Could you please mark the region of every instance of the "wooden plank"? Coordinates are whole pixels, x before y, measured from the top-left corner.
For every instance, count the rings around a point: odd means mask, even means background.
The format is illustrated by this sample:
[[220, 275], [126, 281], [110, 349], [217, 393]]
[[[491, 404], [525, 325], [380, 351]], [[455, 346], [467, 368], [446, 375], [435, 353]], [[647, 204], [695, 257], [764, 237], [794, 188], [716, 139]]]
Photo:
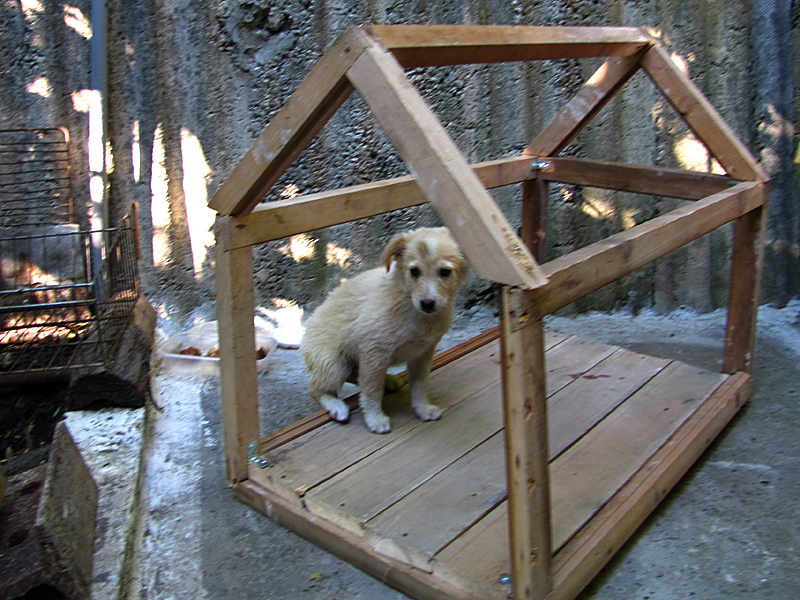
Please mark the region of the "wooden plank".
[[484, 187], [475, 175], [426, 103], [413, 87], [395, 57], [375, 44], [366, 49], [348, 71], [349, 79], [370, 108], [400, 155], [409, 167], [422, 190], [453, 235], [475, 270], [486, 279], [506, 284], [520, 285], [533, 289], [543, 286], [546, 282], [539, 267]]
[[[684, 424], [707, 396], [719, 389], [726, 376], [702, 371], [677, 361], [659, 373], [661, 390], [653, 394], [649, 385], [596, 427], [571, 450], [560, 457], [551, 466], [551, 489], [553, 493], [553, 549], [561, 548], [577, 530], [619, 490], [659, 448], [665, 447], [670, 437]], [[438, 558], [456, 571], [472, 573], [478, 581], [495, 582], [499, 574], [508, 571], [507, 503], [503, 503], [468, 532], [439, 554]], [[608, 439], [613, 459], [603, 452]], [[652, 452], [642, 458], [645, 446]], [[570, 495], [571, 491], [577, 494], [573, 499]], [[700, 386], [693, 389], [692, 382]]]
[[[586, 361], [576, 364], [569, 378], [569, 384], [548, 395], [548, 427], [550, 434], [549, 460], [554, 460], [624, 401], [662, 371], [670, 361], [641, 355], [622, 349], [615, 349], [593, 365]], [[503, 503], [499, 513], [490, 515], [461, 538], [457, 539], [437, 555], [437, 559], [446, 562], [456, 569], [475, 569], [487, 583], [509, 569], [508, 538], [506, 533], [498, 533], [495, 529], [506, 529], [507, 508]], [[430, 490], [431, 497], [448, 497], [449, 469], [440, 475], [441, 482]], [[419, 533], [433, 537], [432, 541], [418, 541], [412, 529], [406, 539], [409, 544], [432, 545], [437, 541], [442, 547], [447, 540], [440, 540], [435, 532]], [[481, 483], [481, 489], [491, 489], [491, 485], [503, 485], [502, 473], [494, 473]], [[419, 504], [415, 507], [423, 513], [430, 508], [425, 504]], [[402, 505], [415, 499], [410, 497], [398, 505], [398, 512], [404, 510]], [[486, 502], [490, 499], [473, 490], [478, 495], [476, 499]], [[477, 515], [467, 515], [466, 522], [474, 522]]]
[[681, 425], [726, 379], [725, 375], [708, 372], [686, 364], [674, 362], [657, 375], [650, 384], [635, 394], [557, 460], [552, 467], [554, 519], [554, 550], [558, 549], [580, 529], [670, 437]]
[[572, 600], [597, 574], [658, 505], [719, 434], [749, 397], [749, 376], [745, 373], [737, 373], [724, 382], [704, 404], [632, 478], [569, 543], [554, 559], [555, 585], [551, 600]]
[[[506, 498], [505, 456], [502, 435], [497, 433], [387, 510], [367, 522], [370, 531], [395, 540], [426, 554], [429, 559]], [[550, 442], [549, 459], [553, 460], [664, 368], [671, 361], [638, 354], [622, 349], [618, 349], [590, 369], [573, 375], [573, 382], [548, 398], [548, 423]], [[502, 398], [486, 396], [484, 401], [500, 402]]]
[[729, 373], [741, 371], [752, 372], [752, 362], [755, 349], [756, 323], [759, 303], [766, 227], [766, 204], [768, 196], [768, 186], [764, 186], [762, 190], [764, 204], [759, 208], [748, 213], [737, 219], [734, 229], [733, 250], [724, 354], [723, 371]]
[[551, 283], [544, 289], [538, 306], [543, 314], [550, 314], [593, 291], [672, 251], [763, 204], [762, 183], [745, 182], [627, 230], [547, 263], [543, 268]]
[[[262, 455], [270, 465], [253, 475], [267, 487], [270, 480], [296, 490], [301, 495], [420, 425], [410, 409], [406, 389], [385, 399], [385, 408], [392, 418], [393, 428], [391, 433], [385, 436], [375, 436], [363, 427], [359, 411], [353, 412], [349, 426], [331, 422]], [[446, 409], [480, 391], [487, 400], [494, 399], [499, 403], [500, 397], [499, 387], [495, 385], [500, 380], [500, 352], [498, 343], [488, 344], [431, 374], [429, 392], [435, 403]], [[585, 371], [614, 351], [612, 347], [577, 338], [570, 338], [555, 332], [546, 332], [546, 343], [548, 355], [548, 393], [554, 393], [572, 381], [574, 373]], [[485, 389], [495, 384], [490, 395]]]
[[[236, 247], [255, 244], [344, 223], [426, 203], [429, 201], [411, 175], [397, 178], [296, 197], [289, 200], [277, 201], [259, 205], [250, 214], [237, 218], [232, 246]], [[489, 189], [521, 182], [529, 175], [534, 158], [521, 156], [480, 163], [472, 166], [477, 177]]]
[[233, 482], [244, 480], [247, 476], [248, 445], [259, 438], [259, 425], [255, 349], [253, 274], [253, 257], [251, 248], [228, 249], [230, 218], [217, 218], [216, 229], [216, 263], [217, 311], [220, 358], [220, 380], [222, 407], [223, 435], [228, 479]]
[[543, 322], [533, 316], [531, 306], [537, 299], [533, 292], [504, 287], [502, 296], [503, 318], [501, 322], [503, 363], [503, 407], [505, 428], [511, 570], [515, 597], [519, 599], [544, 599], [552, 585], [551, 560], [551, 531], [550, 482], [548, 460], [548, 440], [546, 376]]
[[595, 160], [556, 157], [540, 159], [537, 163], [540, 167], [533, 171], [533, 176], [541, 180], [677, 198], [692, 200], [698, 200], [727, 189], [733, 184], [738, 182], [726, 176], [657, 167], [650, 167]]
[[424, 554], [429, 560], [441, 549], [507, 498], [506, 489], [504, 439], [502, 432], [498, 432], [387, 510], [377, 515], [366, 524], [370, 531], [383, 537], [396, 540], [404, 545]]
[[698, 88], [680, 68], [671, 60], [666, 50], [656, 41], [653, 46], [642, 56], [641, 65], [652, 80], [699, 139], [704, 143], [710, 152], [719, 162], [729, 175], [737, 179], [752, 181], [767, 181], [768, 177], [760, 165]]
[[549, 458], [553, 461], [629, 397], [649, 382], [671, 362], [667, 359], [657, 358], [632, 352], [624, 349], [617, 349], [592, 368], [572, 375], [574, 381], [548, 399], [549, 415], [550, 447]]
[[236, 166], [234, 170], [209, 201], [209, 206], [222, 215], [240, 215], [248, 213], [264, 196], [353, 91], [345, 74], [366, 45], [366, 36], [359, 28], [351, 27], [345, 31], [333, 45], [321, 58]]
[[523, 154], [534, 156], [554, 156], [560, 153], [610, 100], [616, 93], [639, 69], [639, 54], [632, 56], [610, 59], [603, 64], [545, 128], [531, 143]]
[[[505, 456], [500, 433], [479, 446], [368, 523], [369, 529], [381, 535], [395, 539], [432, 557], [499, 504], [506, 498]], [[626, 399], [658, 374], [671, 361], [638, 354], [622, 349], [618, 349], [592, 368], [578, 375], [569, 386], [548, 397], [548, 425], [550, 441], [549, 459], [553, 460]], [[501, 401], [493, 397], [485, 401]]]
[[[277, 481], [303, 494], [318, 484], [343, 471], [363, 458], [370, 455], [395, 439], [404, 435], [422, 424], [411, 412], [407, 389], [384, 399], [384, 408], [392, 419], [392, 433], [380, 436], [369, 432], [363, 424], [359, 410], [352, 413], [350, 423], [345, 425], [331, 422], [263, 455], [270, 466], [260, 472], [257, 478], [264, 481]], [[499, 352], [497, 343], [489, 343], [447, 367], [448, 377], [443, 378], [440, 371], [434, 371], [430, 376], [429, 393], [433, 401], [444, 409], [454, 405], [470, 395], [490, 385], [499, 378], [499, 363], [496, 370], [486, 368]], [[451, 377], [460, 383], [454, 387]]]
[[547, 59], [629, 55], [638, 52], [650, 43], [650, 38], [638, 28], [610, 27], [497, 26], [441, 25], [373, 25], [368, 28], [397, 58], [405, 68], [425, 66], [541, 60]]
[[376, 547], [363, 537], [320, 518], [311, 518], [303, 508], [249, 481], [236, 484], [234, 491], [239, 500], [279, 523], [383, 582], [419, 600], [507, 600], [505, 594], [489, 586], [484, 586], [452, 572], [445, 565], [437, 565], [436, 571], [430, 572], [411, 567], [406, 561], [392, 555], [392, 548]]
[[[260, 455], [271, 451], [331, 421], [328, 411], [320, 410], [260, 439], [258, 447]], [[469, 354], [499, 338], [499, 327], [494, 327], [464, 342], [437, 354], [432, 361], [432, 371], [442, 367]], [[358, 406], [357, 396], [354, 395], [344, 400], [350, 405], [351, 410]], [[398, 375], [405, 380], [405, 371]]]
[[404, 496], [484, 440], [502, 429], [502, 414], [500, 404], [485, 401], [482, 391], [445, 410], [440, 421], [417, 427], [372, 454], [368, 461], [362, 461], [306, 494], [305, 501], [308, 509], [317, 514], [323, 514], [331, 520], [337, 518], [329, 513], [330, 509], [350, 520], [365, 522]]

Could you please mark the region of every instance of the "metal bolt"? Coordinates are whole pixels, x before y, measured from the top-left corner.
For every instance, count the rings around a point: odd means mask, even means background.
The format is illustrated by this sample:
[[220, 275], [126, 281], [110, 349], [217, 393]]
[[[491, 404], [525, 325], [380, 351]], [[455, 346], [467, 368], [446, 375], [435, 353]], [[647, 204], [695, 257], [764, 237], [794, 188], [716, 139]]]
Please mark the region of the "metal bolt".
[[248, 446], [248, 458], [249, 462], [257, 466], [262, 469], [269, 466], [269, 462], [265, 459], [261, 459], [258, 454], [258, 442], [253, 440]]

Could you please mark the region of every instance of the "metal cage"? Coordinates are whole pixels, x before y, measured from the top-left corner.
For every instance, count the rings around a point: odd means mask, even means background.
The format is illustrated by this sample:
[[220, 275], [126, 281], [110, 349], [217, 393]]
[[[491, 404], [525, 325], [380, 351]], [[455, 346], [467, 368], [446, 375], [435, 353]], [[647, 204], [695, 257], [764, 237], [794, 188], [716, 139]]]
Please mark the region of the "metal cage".
[[[0, 131], [0, 381], [10, 383], [52, 375], [67, 374], [75, 368], [108, 366], [114, 355], [139, 293], [138, 272], [138, 218], [135, 204], [117, 228], [88, 231], [71, 222], [74, 216], [69, 181], [66, 132], [60, 129]], [[103, 262], [92, 278], [91, 257], [91, 238], [98, 233], [110, 241], [104, 252]]]

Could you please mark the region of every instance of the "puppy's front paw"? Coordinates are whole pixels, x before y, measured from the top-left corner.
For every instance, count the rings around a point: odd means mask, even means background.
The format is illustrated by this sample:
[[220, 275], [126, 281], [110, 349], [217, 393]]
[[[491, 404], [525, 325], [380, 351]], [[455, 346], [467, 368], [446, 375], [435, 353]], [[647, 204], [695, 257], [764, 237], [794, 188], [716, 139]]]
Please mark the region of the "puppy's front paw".
[[386, 414], [382, 412], [370, 413], [364, 415], [366, 424], [369, 430], [374, 433], [381, 434], [388, 433], [391, 429], [390, 419]]
[[426, 403], [417, 405], [414, 408], [415, 412], [420, 420], [427, 421], [438, 420], [442, 415], [442, 409], [434, 404]]

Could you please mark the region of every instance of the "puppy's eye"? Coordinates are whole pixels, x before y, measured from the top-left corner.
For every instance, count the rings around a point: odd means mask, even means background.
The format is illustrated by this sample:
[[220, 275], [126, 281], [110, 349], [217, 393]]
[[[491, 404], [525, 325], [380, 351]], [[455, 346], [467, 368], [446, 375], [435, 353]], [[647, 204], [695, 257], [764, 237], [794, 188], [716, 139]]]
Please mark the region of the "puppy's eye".
[[444, 278], [445, 278], [449, 277], [452, 273], [452, 269], [446, 267], [439, 269], [439, 275]]
[[410, 274], [412, 278], [416, 279], [417, 278], [421, 275], [421, 270], [417, 267], [411, 267], [409, 270], [409, 274]]

